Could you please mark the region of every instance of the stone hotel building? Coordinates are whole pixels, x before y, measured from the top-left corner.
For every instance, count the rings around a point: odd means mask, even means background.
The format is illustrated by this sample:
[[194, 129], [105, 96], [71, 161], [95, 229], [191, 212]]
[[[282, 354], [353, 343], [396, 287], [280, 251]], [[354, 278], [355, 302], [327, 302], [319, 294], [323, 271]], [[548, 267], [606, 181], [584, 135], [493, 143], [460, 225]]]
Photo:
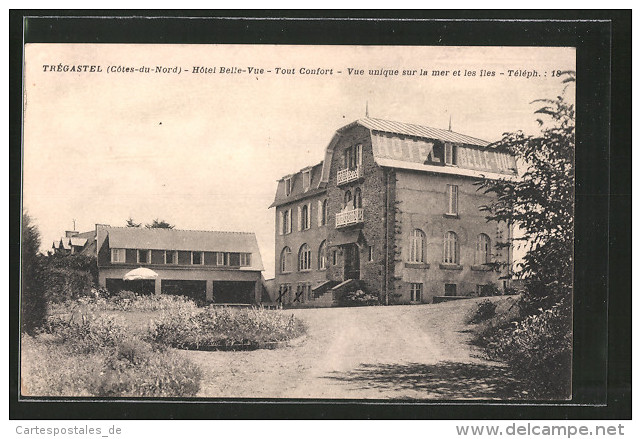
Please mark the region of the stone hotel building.
[[474, 181], [481, 176], [492, 178], [517, 178], [516, 163], [514, 157], [487, 148], [489, 142], [447, 130], [370, 118], [364, 118], [338, 129], [327, 146], [323, 162], [303, 169], [279, 180], [273, 205], [276, 217], [275, 249], [276, 253], [275, 281], [276, 297], [280, 303], [305, 306], [331, 306], [337, 303], [341, 294], [358, 289], [376, 295], [383, 304], [432, 302], [437, 296], [460, 296], [481, 291], [491, 283], [505, 289], [503, 276], [510, 273], [491, 271], [490, 264], [497, 261], [512, 262], [511, 248], [496, 249], [495, 243], [509, 238], [510, 228], [486, 220], [479, 208], [491, 199], [477, 190]]

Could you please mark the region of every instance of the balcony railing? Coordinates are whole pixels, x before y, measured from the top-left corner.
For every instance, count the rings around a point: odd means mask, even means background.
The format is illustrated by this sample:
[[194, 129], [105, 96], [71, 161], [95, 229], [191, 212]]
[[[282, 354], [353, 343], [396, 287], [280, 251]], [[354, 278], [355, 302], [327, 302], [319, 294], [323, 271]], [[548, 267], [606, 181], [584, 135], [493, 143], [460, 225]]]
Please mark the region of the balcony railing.
[[362, 208], [358, 208], [352, 210], [340, 212], [336, 214], [336, 228], [345, 227], [354, 224], [361, 223], [364, 221], [363, 210]]
[[348, 183], [352, 181], [358, 180], [361, 176], [361, 167], [357, 167], [354, 169], [350, 169], [348, 168], [337, 171], [337, 185], [340, 185]]

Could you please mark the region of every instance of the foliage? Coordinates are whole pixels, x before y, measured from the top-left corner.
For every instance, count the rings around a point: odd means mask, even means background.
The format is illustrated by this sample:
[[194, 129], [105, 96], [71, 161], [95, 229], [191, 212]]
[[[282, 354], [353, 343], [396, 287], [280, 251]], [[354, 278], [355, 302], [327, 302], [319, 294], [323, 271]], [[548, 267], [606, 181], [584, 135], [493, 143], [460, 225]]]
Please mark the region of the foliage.
[[68, 314], [74, 312], [77, 308], [81, 308], [86, 311], [95, 313], [102, 311], [130, 311], [149, 312], [176, 309], [186, 309], [191, 311], [196, 309], [196, 304], [184, 296], [162, 295], [138, 295], [134, 292], [123, 290], [119, 291], [118, 294], [111, 296], [107, 290], [94, 288], [89, 296], [56, 304], [52, 304], [52, 313], [59, 314]]
[[97, 317], [92, 314], [74, 314], [69, 318], [51, 317], [42, 333], [35, 337], [24, 336], [22, 340], [23, 366], [22, 372], [23, 394], [42, 396], [99, 396], [103, 397], [126, 396], [140, 397], [159, 396], [179, 397], [194, 396], [199, 390], [202, 374], [199, 368], [186, 359], [177, 354], [138, 338], [112, 318]]
[[372, 294], [366, 293], [362, 290], [357, 290], [355, 291], [347, 292], [341, 296], [339, 301], [340, 305], [345, 306], [367, 306], [378, 305], [379, 301], [378, 297]]
[[152, 222], [145, 225], [146, 228], [160, 228], [173, 229], [175, 226], [163, 220], [160, 220], [157, 218], [152, 221]]
[[44, 286], [41, 260], [42, 256], [38, 253], [41, 242], [40, 232], [28, 213], [23, 213], [22, 220], [21, 272], [21, 331], [31, 334], [42, 325], [47, 315], [47, 302], [46, 291]]
[[275, 346], [277, 342], [290, 340], [303, 334], [305, 330], [303, 324], [292, 315], [288, 317], [276, 311], [270, 311], [262, 308], [240, 309], [223, 308], [211, 306], [203, 310], [174, 309], [163, 312], [159, 318], [153, 322], [150, 332], [152, 341], [169, 346], [186, 349], [207, 350], [238, 348], [249, 349]]
[[547, 310], [543, 310], [538, 314], [528, 316], [520, 321], [501, 327], [493, 327], [477, 338], [476, 342], [484, 348], [488, 358], [505, 361], [516, 371], [532, 382], [532, 388], [536, 396], [544, 398], [566, 398], [570, 397], [572, 343], [571, 318], [567, 306], [560, 304]]
[[42, 258], [42, 265], [44, 284], [47, 294], [48, 299], [52, 302], [56, 303], [68, 300], [72, 300], [92, 294], [92, 290], [97, 285], [98, 279], [98, 272], [96, 258], [92, 256], [78, 254], [72, 255], [53, 254]]
[[126, 220], [126, 227], [136, 228], [141, 227], [141, 223], [136, 223], [131, 216]]
[[[490, 146], [496, 150], [509, 153], [515, 156], [523, 170], [521, 177], [518, 181], [505, 179], [499, 180], [483, 179], [477, 183], [484, 193], [496, 195], [495, 201], [481, 208], [487, 213], [488, 221], [518, 225], [523, 235], [511, 238], [511, 242], [497, 243], [498, 248], [518, 243], [526, 246], [527, 252], [520, 267], [523, 275], [539, 286], [528, 290], [529, 299], [538, 307], [549, 308], [571, 294], [573, 266], [574, 194], [575, 170], [574, 166], [575, 148], [575, 108], [565, 91], [555, 99], [547, 99], [534, 101], [543, 105], [536, 113], [545, 119], [537, 119], [542, 130], [537, 136], [526, 135], [521, 131], [505, 134], [502, 140]], [[566, 72], [566, 88], [575, 82], [574, 72]]]
[[486, 299], [478, 303], [477, 307], [470, 318], [468, 320], [469, 323], [475, 324], [489, 319], [495, 316], [496, 312], [497, 304], [493, 302], [488, 299]]

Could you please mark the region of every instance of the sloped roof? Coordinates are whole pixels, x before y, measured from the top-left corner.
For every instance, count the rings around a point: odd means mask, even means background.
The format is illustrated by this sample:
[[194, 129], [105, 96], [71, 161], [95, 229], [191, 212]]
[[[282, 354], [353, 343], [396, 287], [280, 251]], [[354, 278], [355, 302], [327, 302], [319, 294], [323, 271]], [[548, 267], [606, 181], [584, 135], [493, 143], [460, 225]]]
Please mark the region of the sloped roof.
[[187, 230], [154, 228], [150, 229], [130, 227], [104, 227], [108, 234], [109, 248], [193, 251], [228, 252], [252, 253], [251, 264], [251, 269], [264, 270], [255, 233]]
[[479, 146], [488, 146], [490, 142], [462, 134], [447, 130], [412, 124], [371, 118], [359, 119], [356, 123], [374, 131], [403, 135], [422, 138], [442, 140], [448, 142]]
[[[273, 207], [302, 199], [324, 192], [324, 188], [321, 183], [323, 161], [313, 166], [301, 169], [301, 170], [291, 175], [281, 178], [278, 182], [277, 189], [274, 202], [269, 207]], [[306, 192], [303, 187], [303, 179], [302, 175], [305, 170], [310, 170], [310, 180], [311, 180], [309, 189]], [[291, 178], [291, 182], [292, 186], [290, 195], [286, 195], [285, 182], [285, 178]]]
[[67, 238], [72, 246], [83, 246], [87, 243], [87, 239], [86, 238], [70, 237], [71, 238]]

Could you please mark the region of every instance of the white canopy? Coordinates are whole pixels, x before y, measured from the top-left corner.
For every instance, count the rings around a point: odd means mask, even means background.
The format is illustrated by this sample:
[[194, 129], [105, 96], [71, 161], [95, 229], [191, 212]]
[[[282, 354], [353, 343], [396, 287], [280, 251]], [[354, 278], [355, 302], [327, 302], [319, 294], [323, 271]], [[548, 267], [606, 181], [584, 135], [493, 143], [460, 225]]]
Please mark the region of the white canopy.
[[127, 281], [128, 280], [153, 280], [157, 278], [158, 274], [152, 270], [144, 267], [140, 267], [130, 271], [124, 275], [123, 280]]

